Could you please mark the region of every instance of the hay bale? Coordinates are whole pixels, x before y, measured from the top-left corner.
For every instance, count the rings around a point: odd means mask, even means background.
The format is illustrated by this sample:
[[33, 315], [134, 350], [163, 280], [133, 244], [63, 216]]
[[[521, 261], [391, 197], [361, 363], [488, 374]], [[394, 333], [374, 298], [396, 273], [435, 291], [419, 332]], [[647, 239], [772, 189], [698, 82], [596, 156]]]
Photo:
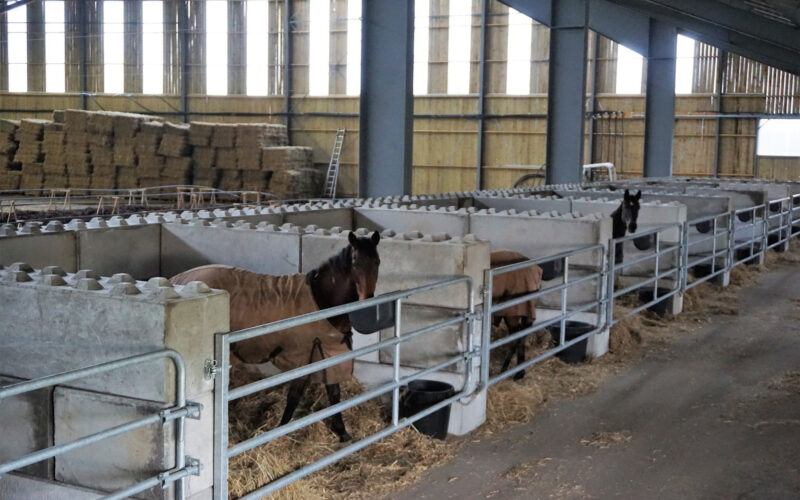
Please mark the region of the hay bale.
[[157, 155], [144, 155], [138, 157], [138, 164], [137, 169], [141, 177], [145, 177], [156, 178], [161, 176], [161, 174], [165, 167], [165, 158]]
[[204, 147], [194, 146], [192, 153], [192, 158], [194, 165], [204, 168], [214, 168], [216, 165], [216, 149], [208, 147]]
[[96, 146], [102, 147], [110, 150], [113, 146], [113, 137], [109, 135], [95, 134], [90, 133], [85, 135], [86, 141], [89, 147]]
[[218, 183], [220, 189], [230, 191], [240, 191], [242, 188], [242, 182], [241, 171], [235, 170], [221, 170], [220, 172]]
[[191, 152], [191, 147], [188, 142], [188, 135], [172, 134], [166, 133], [162, 136], [158, 151], [157, 149], [158, 154], [169, 157], [178, 158], [188, 156]]
[[15, 134], [20, 125], [20, 121], [18, 120], [4, 119], [0, 119], [0, 133], [9, 134]]
[[123, 141], [114, 143], [113, 150], [113, 160], [114, 164], [120, 167], [135, 167], [137, 163], [137, 156], [134, 150], [134, 145], [130, 142]]
[[96, 168], [99, 167], [112, 166], [114, 163], [113, 150], [104, 146], [90, 145], [90, 157], [92, 165]]
[[139, 175], [138, 170], [134, 167], [117, 167], [116, 172], [116, 183], [118, 188], [125, 189], [137, 188]]
[[192, 160], [188, 156], [183, 158], [167, 158], [166, 160], [165, 167], [161, 176], [165, 176], [184, 179], [187, 183], [192, 170]]
[[66, 133], [62, 130], [45, 130], [42, 142], [45, 147], [59, 146], [63, 147], [66, 143]]
[[236, 130], [236, 124], [221, 124], [214, 124], [214, 130], [212, 134], [210, 146], [217, 148], [232, 148], [235, 146]]
[[110, 174], [97, 175], [97, 173], [93, 173], [90, 180], [89, 187], [92, 189], [116, 189], [116, 174]]
[[68, 187], [68, 178], [66, 174], [56, 175], [58, 174], [51, 174], [45, 173], [43, 183], [43, 187], [48, 189], [59, 188], [64, 188]]
[[216, 151], [216, 159], [215, 164], [216, 168], [227, 170], [236, 170], [238, 169], [236, 148], [218, 148]]
[[242, 178], [242, 189], [247, 190], [265, 192], [269, 185], [270, 179], [272, 175], [271, 172], [267, 172], [250, 170], [242, 170], [241, 174]]
[[146, 120], [146, 116], [129, 113], [115, 113], [112, 118], [113, 134], [116, 139], [130, 139], [134, 137], [138, 131], [142, 122]]
[[164, 128], [165, 124], [163, 122], [155, 121], [149, 121], [141, 123], [137, 136], [152, 136], [160, 138], [164, 132]]
[[85, 134], [88, 130], [89, 112], [87, 111], [72, 109], [68, 109], [64, 111], [64, 120], [65, 130], [70, 134], [74, 133], [77, 134]]
[[41, 193], [41, 189], [43, 185], [44, 176], [40, 163], [37, 169], [35, 164], [30, 165], [23, 165], [20, 181], [20, 189], [30, 196], [39, 196]]
[[211, 144], [211, 140], [214, 130], [215, 124], [203, 122], [190, 122], [189, 127], [189, 144], [196, 147], [207, 147]]
[[6, 132], [0, 132], [0, 154], [11, 155], [17, 151], [18, 147], [18, 143], [15, 138], [15, 134]]
[[21, 119], [19, 127], [18, 132], [24, 134], [35, 137], [35, 140], [41, 140], [43, 135], [44, 129], [45, 124], [52, 123], [48, 120], [34, 119]]
[[286, 199], [316, 197], [321, 195], [323, 176], [320, 171], [311, 169], [303, 169], [301, 170], [282, 170], [274, 172], [269, 184], [269, 191], [280, 198]]
[[65, 111], [63, 110], [54, 110], [53, 113], [53, 122], [57, 123], [64, 124], [65, 120]]
[[271, 147], [262, 149], [262, 168], [267, 171], [296, 170], [309, 169], [313, 168], [313, 150], [309, 147], [284, 146], [280, 147]]
[[265, 123], [243, 123], [236, 125], [236, 135], [235, 146], [239, 148], [259, 148], [275, 146], [283, 146], [288, 144], [288, 137], [285, 126]]
[[152, 187], [156, 187], [164, 185], [161, 180], [160, 176], [147, 176], [139, 178], [139, 188]]
[[108, 177], [112, 177], [116, 175], [116, 167], [112, 165], [94, 165], [92, 169], [92, 176]]
[[192, 172], [192, 183], [198, 185], [213, 187], [218, 184], [219, 171], [217, 169], [200, 167], [194, 164]]
[[41, 163], [44, 159], [44, 154], [42, 148], [42, 143], [38, 141], [31, 141], [21, 141], [16, 153], [15, 151], [14, 161], [22, 163]]
[[59, 159], [53, 156], [48, 155], [43, 163], [43, 170], [45, 174], [53, 176], [67, 176], [67, 169], [65, 161], [63, 157]]
[[241, 170], [261, 170], [261, 166], [262, 154], [261, 149], [255, 148], [236, 148], [236, 160], [237, 168]]
[[0, 170], [0, 190], [6, 191], [11, 190], [17, 190], [20, 188], [20, 184], [22, 173], [21, 171], [5, 170]]
[[113, 136], [114, 117], [115, 113], [104, 111], [89, 112], [87, 124], [87, 130], [90, 134], [110, 136]]

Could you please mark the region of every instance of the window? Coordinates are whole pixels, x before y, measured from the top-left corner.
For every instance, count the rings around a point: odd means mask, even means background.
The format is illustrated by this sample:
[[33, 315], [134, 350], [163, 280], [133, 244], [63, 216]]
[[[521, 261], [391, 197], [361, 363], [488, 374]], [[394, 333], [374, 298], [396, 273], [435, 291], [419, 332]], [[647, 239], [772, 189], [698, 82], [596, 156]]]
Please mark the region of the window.
[[325, 96], [329, 94], [329, 72], [330, 18], [330, 0], [311, 0], [310, 7], [309, 48], [309, 95]]
[[346, 95], [360, 95], [361, 75], [361, 28], [362, 0], [348, 0], [347, 27], [347, 49], [346, 72]]
[[696, 41], [683, 35], [678, 35], [677, 40], [676, 65], [676, 77], [675, 81], [676, 87], [676, 94], [691, 94], [693, 86], [693, 74], [695, 47]]
[[143, 92], [147, 94], [163, 94], [164, 83], [163, 50], [163, 1], [148, 0], [143, 2], [142, 6], [143, 54]]
[[104, 93], [122, 93], [124, 89], [124, 2], [117, 0], [106, 0], [103, 5], [103, 48], [104, 70]]
[[429, 30], [429, 0], [415, 0], [414, 48], [413, 90], [415, 95], [422, 95], [427, 94], [428, 72]]
[[45, 74], [46, 92], [61, 93], [65, 92], [65, 18], [63, 1], [47, 0], [44, 4], [45, 26]]
[[227, 65], [227, 25], [228, 21], [227, 8], [227, 0], [207, 0], [206, 6], [206, 93], [210, 95], [228, 95], [227, 85], [228, 70]]
[[449, 4], [448, 58], [448, 94], [468, 94], [470, 81], [470, 54], [471, 32], [471, 0], [451, 0]]
[[637, 53], [620, 44], [617, 53], [616, 90], [616, 94], [641, 94], [642, 79], [643, 57]]
[[800, 119], [761, 119], [759, 123], [757, 150], [758, 156], [773, 156], [800, 157]]
[[509, 9], [508, 32], [507, 69], [506, 94], [525, 95], [530, 94], [531, 53], [532, 33], [532, 19], [525, 15], [513, 9]]
[[7, 12], [8, 32], [8, 83], [10, 92], [27, 92], [27, 11], [25, 6], [19, 6]]
[[247, 49], [246, 74], [246, 90], [248, 96], [267, 96], [269, 87], [268, 76], [268, 5], [267, 0], [247, 0], [246, 7], [246, 45]]

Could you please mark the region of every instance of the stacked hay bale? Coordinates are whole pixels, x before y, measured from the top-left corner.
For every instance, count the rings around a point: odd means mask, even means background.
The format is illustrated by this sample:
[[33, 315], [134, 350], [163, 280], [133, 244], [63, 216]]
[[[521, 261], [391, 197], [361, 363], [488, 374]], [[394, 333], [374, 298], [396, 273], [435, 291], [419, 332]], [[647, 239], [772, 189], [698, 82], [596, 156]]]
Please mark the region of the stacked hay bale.
[[114, 114], [106, 112], [94, 112], [89, 114], [87, 137], [90, 159], [92, 167], [92, 173], [89, 186], [92, 190], [116, 189], [116, 169], [113, 152], [114, 136], [113, 126]]
[[317, 197], [321, 194], [324, 174], [320, 169], [314, 168], [311, 148], [305, 147], [282, 146], [263, 149], [262, 163], [267, 171], [272, 172], [269, 189], [271, 193], [283, 199]]
[[63, 128], [66, 145], [65, 163], [68, 182], [65, 187], [74, 188], [89, 188], [92, 170], [89, 152], [88, 131], [89, 112], [78, 110], [65, 110]]
[[161, 177], [162, 185], [183, 185], [191, 183], [192, 164], [191, 151], [191, 147], [189, 144], [189, 124], [177, 124], [167, 122], [163, 124], [163, 133], [160, 145], [158, 151], [158, 155], [164, 157], [164, 166]]
[[118, 113], [113, 116], [113, 160], [116, 170], [116, 187], [120, 189], [138, 188], [139, 182], [139, 175], [137, 167], [137, 156], [135, 150], [135, 139], [140, 129], [141, 123], [148, 117], [127, 113]]
[[216, 166], [216, 149], [211, 146], [212, 137], [214, 133], [215, 124], [200, 122], [191, 122], [189, 129], [189, 144], [193, 147], [192, 156], [192, 176], [194, 184], [199, 185], [212, 187], [217, 186], [220, 173]]
[[158, 155], [158, 150], [163, 136], [164, 126], [163, 122], [153, 121], [141, 123], [139, 130], [134, 139], [134, 151], [137, 157], [137, 170], [139, 178], [139, 187], [151, 187], [161, 185], [161, 176], [165, 166], [165, 160], [163, 156]]
[[0, 191], [5, 190], [18, 190], [20, 185], [21, 173], [21, 165], [13, 159], [18, 148], [18, 144], [16, 140], [16, 132], [21, 122], [13, 120], [0, 119]]
[[20, 121], [20, 125], [16, 132], [15, 137], [18, 147], [14, 157], [15, 161], [21, 164], [22, 174], [19, 188], [29, 195], [39, 195], [44, 182], [43, 162], [44, 158], [43, 145], [44, 124], [49, 121], [36, 119], [24, 119]]
[[215, 149], [215, 165], [219, 172], [218, 182], [216, 187], [223, 190], [232, 191], [238, 191], [242, 189], [242, 177], [237, 165], [237, 157], [235, 148], [236, 128], [236, 124], [214, 124], [213, 132], [211, 138], [210, 146]]
[[66, 167], [66, 141], [62, 123], [54, 122], [49, 122], [44, 125], [43, 142], [43, 147], [44, 159], [43, 164], [44, 178], [43, 187], [48, 188], [65, 188], [69, 183]]

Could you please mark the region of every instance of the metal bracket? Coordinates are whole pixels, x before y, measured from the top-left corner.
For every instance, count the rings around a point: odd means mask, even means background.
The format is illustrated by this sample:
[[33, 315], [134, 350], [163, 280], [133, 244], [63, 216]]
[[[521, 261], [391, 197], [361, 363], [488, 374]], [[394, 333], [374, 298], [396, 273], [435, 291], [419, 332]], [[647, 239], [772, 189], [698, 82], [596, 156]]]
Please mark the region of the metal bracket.
[[203, 468], [203, 466], [200, 460], [187, 455], [185, 458], [185, 466], [186, 470], [191, 469], [191, 475], [199, 476]]
[[214, 379], [219, 370], [217, 361], [210, 359], [206, 359], [204, 365], [204, 380], [210, 380]]
[[[190, 401], [186, 401], [185, 406], [181, 407], [173, 407], [164, 409], [159, 412], [161, 418], [162, 426], [182, 416], [188, 418], [198, 420], [200, 419], [203, 406], [202, 404]], [[184, 414], [177, 416], [173, 416], [177, 413], [185, 411]]]

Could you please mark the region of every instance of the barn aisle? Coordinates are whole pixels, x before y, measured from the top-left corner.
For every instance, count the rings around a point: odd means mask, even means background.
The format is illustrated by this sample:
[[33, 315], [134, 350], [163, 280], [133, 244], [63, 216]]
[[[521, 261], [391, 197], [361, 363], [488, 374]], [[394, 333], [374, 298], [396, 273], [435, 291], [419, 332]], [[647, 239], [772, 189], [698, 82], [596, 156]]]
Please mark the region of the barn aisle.
[[758, 284], [740, 292], [740, 316], [714, 316], [709, 324], [648, 355], [620, 373], [606, 379], [596, 393], [574, 400], [565, 400], [546, 406], [527, 424], [482, 441], [466, 444], [456, 460], [434, 471], [419, 484], [393, 497], [398, 499], [501, 498], [800, 498], [800, 269], [784, 265], [762, 275]]

